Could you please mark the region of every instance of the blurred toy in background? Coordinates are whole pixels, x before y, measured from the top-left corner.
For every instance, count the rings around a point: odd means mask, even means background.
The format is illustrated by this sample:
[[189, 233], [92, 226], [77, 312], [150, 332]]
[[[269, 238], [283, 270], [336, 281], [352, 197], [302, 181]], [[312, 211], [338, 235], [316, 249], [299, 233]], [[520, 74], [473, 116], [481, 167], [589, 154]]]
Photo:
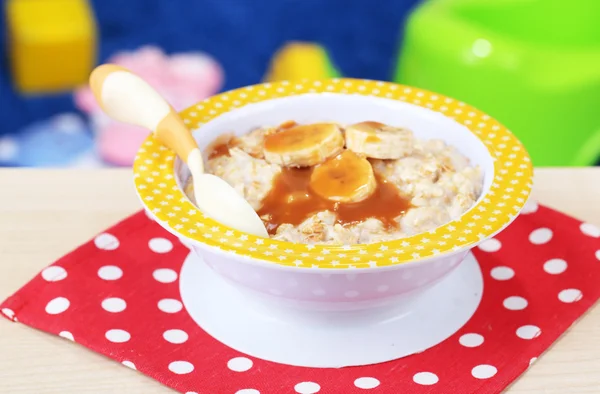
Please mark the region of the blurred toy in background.
[[98, 167], [103, 165], [95, 153], [93, 137], [87, 123], [81, 116], [73, 113], [68, 113], [55, 116], [48, 120], [32, 124], [14, 135], [0, 137], [0, 166], [39, 167]]
[[[120, 65], [136, 73], [156, 89], [177, 110], [181, 110], [218, 92], [223, 84], [224, 78], [221, 66], [212, 58], [204, 53], [198, 52], [167, 55], [159, 48], [151, 46], [146, 46], [135, 51], [118, 53], [105, 62]], [[121, 123], [108, 118], [101, 109], [95, 100], [90, 88], [86, 86], [77, 90], [74, 95], [75, 104], [78, 109], [89, 115], [96, 140], [98, 153], [101, 159], [110, 164], [122, 166], [128, 166], [132, 164], [136, 153], [139, 147], [150, 132], [149, 130]]]
[[264, 79], [266, 82], [270, 82], [283, 80], [316, 79], [335, 78], [341, 75], [332, 61], [326, 50], [321, 46], [317, 44], [304, 42], [290, 42], [277, 51], [271, 60], [269, 69]]
[[20, 93], [33, 94], [52, 93], [71, 90], [85, 82], [96, 61], [96, 47], [97, 35], [96, 24], [91, 6], [87, 0], [8, 0], [5, 4], [6, 21], [10, 64], [15, 87]]
[[397, 82], [431, 90], [459, 99], [479, 108], [498, 119], [517, 135], [526, 146], [536, 166], [580, 166], [596, 164], [600, 158], [600, 29], [600, 1], [588, 0], [574, 0], [567, 2], [560, 0], [430, 0], [421, 4], [408, 19], [395, 77]]

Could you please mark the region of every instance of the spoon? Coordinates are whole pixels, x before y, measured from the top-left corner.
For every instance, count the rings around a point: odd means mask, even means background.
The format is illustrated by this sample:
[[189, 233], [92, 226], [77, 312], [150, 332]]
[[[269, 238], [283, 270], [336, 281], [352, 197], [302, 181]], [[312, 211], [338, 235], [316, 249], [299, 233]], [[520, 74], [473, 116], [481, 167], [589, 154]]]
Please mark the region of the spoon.
[[137, 75], [122, 67], [110, 64], [103, 64], [94, 69], [90, 77], [90, 87], [97, 101], [107, 115], [116, 120], [150, 129], [161, 143], [176, 153], [178, 157], [186, 163], [192, 175], [196, 204], [201, 211], [217, 221], [241, 231], [262, 237], [268, 237], [267, 231], [262, 221], [251, 205], [224, 180], [214, 175], [205, 173], [202, 154], [195, 140], [175, 110], [150, 85]]

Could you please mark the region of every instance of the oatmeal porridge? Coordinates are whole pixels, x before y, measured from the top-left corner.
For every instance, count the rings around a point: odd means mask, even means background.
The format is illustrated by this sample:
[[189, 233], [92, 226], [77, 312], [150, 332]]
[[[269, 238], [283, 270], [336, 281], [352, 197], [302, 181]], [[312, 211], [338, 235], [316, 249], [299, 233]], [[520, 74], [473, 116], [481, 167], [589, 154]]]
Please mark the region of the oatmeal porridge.
[[[402, 238], [433, 229], [457, 218], [474, 205], [482, 190], [483, 176], [481, 169], [470, 164], [468, 159], [453, 147], [438, 139], [418, 140], [410, 130], [369, 121], [346, 126], [333, 123], [322, 123], [299, 125], [291, 121], [275, 127], [262, 127], [238, 137], [223, 137], [214, 142], [207, 151], [206, 171], [222, 178], [247, 200], [260, 216], [272, 238], [299, 243], [324, 244], [347, 244], [370, 243]], [[188, 181], [185, 190], [192, 202], [194, 195], [192, 182]]]

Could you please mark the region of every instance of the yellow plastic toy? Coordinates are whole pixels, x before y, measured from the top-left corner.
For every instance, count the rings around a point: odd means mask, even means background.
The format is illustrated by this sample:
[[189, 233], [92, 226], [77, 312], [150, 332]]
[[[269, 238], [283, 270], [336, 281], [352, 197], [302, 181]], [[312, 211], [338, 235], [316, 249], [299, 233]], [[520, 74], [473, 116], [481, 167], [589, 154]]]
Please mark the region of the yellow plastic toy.
[[340, 74], [331, 61], [325, 49], [317, 44], [298, 42], [290, 42], [280, 49], [272, 58], [269, 70], [265, 78], [265, 82], [271, 82], [283, 80], [315, 79], [319, 79], [339, 77]]
[[22, 93], [47, 93], [64, 91], [85, 83], [96, 61], [96, 25], [91, 7], [87, 0], [8, 0], [6, 7], [6, 15], [9, 43], [9, 55], [15, 87]]

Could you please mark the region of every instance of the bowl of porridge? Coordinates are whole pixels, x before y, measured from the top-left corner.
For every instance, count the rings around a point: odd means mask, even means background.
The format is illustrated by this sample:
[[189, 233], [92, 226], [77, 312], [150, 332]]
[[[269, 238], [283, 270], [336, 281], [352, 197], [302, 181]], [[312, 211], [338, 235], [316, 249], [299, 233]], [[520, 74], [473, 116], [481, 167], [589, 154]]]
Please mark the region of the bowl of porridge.
[[151, 135], [143, 144], [134, 164], [135, 186], [146, 210], [155, 220], [189, 246], [215, 273], [241, 291], [284, 305], [322, 311], [360, 310], [414, 298], [456, 269], [471, 249], [503, 229], [517, 216], [530, 194], [533, 169], [526, 151], [514, 135], [493, 118], [457, 100], [423, 90], [384, 82], [335, 78], [327, 81], [280, 82], [250, 86], [214, 96], [180, 113], [204, 153], [205, 171], [225, 180], [252, 205], [264, 223], [270, 237], [257, 237], [220, 224], [195, 207], [188, 168]]

